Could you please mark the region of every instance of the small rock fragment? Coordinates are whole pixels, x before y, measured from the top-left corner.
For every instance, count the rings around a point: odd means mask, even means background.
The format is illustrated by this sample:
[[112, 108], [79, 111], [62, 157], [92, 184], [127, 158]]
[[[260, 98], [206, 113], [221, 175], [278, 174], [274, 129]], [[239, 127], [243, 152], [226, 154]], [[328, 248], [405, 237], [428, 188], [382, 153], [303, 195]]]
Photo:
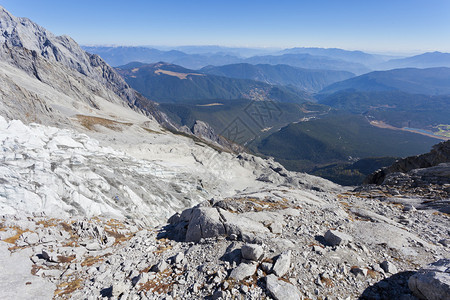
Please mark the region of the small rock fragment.
[[176, 264], [180, 264], [183, 261], [184, 257], [185, 257], [183, 252], [180, 252], [178, 253], [174, 256], [173, 262]]
[[364, 268], [354, 267], [353, 268], [352, 266], [351, 271], [356, 277], [360, 276], [365, 277], [367, 276], [368, 270]]
[[275, 223], [271, 223], [269, 226], [270, 231], [275, 234], [281, 234], [282, 232], [283, 227], [281, 223], [277, 222], [273, 222]]
[[396, 266], [392, 263], [388, 261], [383, 261], [380, 265], [383, 270], [387, 273], [394, 274], [398, 272]]
[[275, 275], [271, 274], [266, 277], [266, 286], [268, 290], [275, 300], [298, 300], [303, 298], [300, 293], [296, 287], [289, 283], [278, 279]]
[[263, 257], [264, 253], [262, 246], [255, 244], [244, 244], [241, 249], [242, 257], [245, 259], [254, 261], [258, 261]]
[[273, 265], [271, 263], [267, 262], [263, 262], [260, 266], [263, 271], [267, 274], [271, 273], [272, 271], [272, 269]]
[[277, 276], [281, 277], [285, 275], [289, 270], [290, 269], [291, 257], [291, 249], [287, 251], [282, 253], [277, 259], [273, 266], [273, 271]]
[[156, 272], [162, 272], [167, 269], [168, 266], [165, 260], [161, 260], [161, 261], [152, 267], [152, 270]]
[[238, 281], [245, 279], [245, 278], [253, 275], [256, 271], [257, 265], [252, 263], [248, 264], [246, 263], [242, 263], [237, 266], [237, 267], [233, 269], [230, 275], [230, 278], [232, 278]]
[[119, 297], [125, 293], [128, 289], [128, 287], [125, 283], [121, 282], [118, 282], [112, 286], [112, 298], [115, 299], [119, 299]]
[[38, 234], [37, 234], [33, 232], [26, 236], [26, 238], [24, 240], [27, 244], [32, 245], [37, 244], [39, 242], [39, 238]]
[[345, 233], [334, 230], [329, 230], [325, 233], [324, 237], [327, 243], [332, 246], [344, 245], [353, 240], [352, 237]]

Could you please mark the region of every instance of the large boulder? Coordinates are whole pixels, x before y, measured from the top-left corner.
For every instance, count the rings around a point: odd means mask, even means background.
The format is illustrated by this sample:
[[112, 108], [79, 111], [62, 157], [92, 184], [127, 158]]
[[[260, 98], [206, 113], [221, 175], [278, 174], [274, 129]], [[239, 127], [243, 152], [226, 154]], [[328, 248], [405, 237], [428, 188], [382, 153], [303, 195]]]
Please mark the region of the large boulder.
[[291, 284], [285, 281], [278, 279], [276, 275], [271, 274], [266, 277], [266, 287], [267, 289], [275, 300], [299, 300], [303, 298], [297, 288]]
[[408, 286], [415, 296], [421, 299], [434, 300], [439, 300], [450, 299], [450, 259], [442, 259], [434, 263], [430, 264], [425, 267], [420, 269], [417, 273], [410, 277], [408, 282]]
[[226, 234], [225, 228], [221, 220], [217, 209], [209, 207], [197, 207], [192, 210], [191, 216], [187, 230], [186, 235], [186, 241], [198, 242], [202, 238], [207, 238], [220, 236]]

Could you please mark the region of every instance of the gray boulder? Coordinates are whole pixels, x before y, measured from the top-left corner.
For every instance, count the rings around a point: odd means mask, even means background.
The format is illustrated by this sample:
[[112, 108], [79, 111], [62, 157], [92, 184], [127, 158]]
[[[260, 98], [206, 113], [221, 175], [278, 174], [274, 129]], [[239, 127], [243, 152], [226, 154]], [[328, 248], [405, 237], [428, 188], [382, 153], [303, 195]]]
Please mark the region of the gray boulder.
[[272, 270], [277, 276], [281, 277], [285, 275], [289, 270], [290, 269], [291, 257], [291, 251], [289, 250], [285, 252], [284, 252], [278, 257], [273, 266]]
[[392, 263], [388, 261], [383, 261], [380, 265], [384, 272], [394, 274], [398, 272], [396, 266]]
[[253, 234], [256, 235], [260, 235], [270, 233], [269, 229], [259, 222], [255, 221], [250, 218], [240, 215], [231, 213], [225, 210], [219, 208], [220, 215], [224, 221], [224, 225], [228, 234], [228, 235], [235, 234], [238, 236], [242, 236], [246, 234], [249, 235]]
[[237, 281], [240, 281], [248, 277], [253, 275], [256, 271], [257, 265], [253, 263], [248, 264], [246, 263], [242, 263], [237, 266], [237, 267], [233, 269], [229, 277]]
[[434, 300], [439, 300], [450, 299], [450, 259], [442, 259], [434, 263], [430, 264], [425, 267], [420, 269], [417, 273], [410, 277], [408, 282], [408, 286], [415, 296], [421, 299]]
[[275, 300], [298, 300], [303, 298], [300, 293], [296, 287], [285, 281], [279, 280], [275, 275], [271, 274], [266, 277], [266, 287], [267, 289]]
[[347, 234], [334, 230], [329, 230], [325, 233], [324, 237], [327, 243], [331, 245], [332, 246], [344, 245], [353, 240], [353, 238]]
[[254, 261], [258, 261], [263, 258], [264, 252], [262, 246], [255, 244], [244, 244], [241, 249], [242, 257], [245, 259]]
[[225, 228], [223, 224], [220, 219], [220, 216], [217, 209], [209, 207], [199, 207], [192, 210], [191, 219], [190, 219], [186, 234], [186, 241], [191, 242], [198, 242], [201, 238], [205, 238], [221, 236], [226, 234]]

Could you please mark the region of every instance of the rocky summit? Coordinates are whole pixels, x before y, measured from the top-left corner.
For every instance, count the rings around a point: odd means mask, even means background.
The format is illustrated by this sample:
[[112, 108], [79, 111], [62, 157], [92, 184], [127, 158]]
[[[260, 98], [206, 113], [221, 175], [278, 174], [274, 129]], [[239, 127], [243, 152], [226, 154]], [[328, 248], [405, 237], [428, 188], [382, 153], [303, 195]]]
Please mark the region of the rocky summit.
[[[289, 171], [271, 158], [262, 158], [243, 152], [243, 148], [217, 135], [207, 123], [198, 120], [192, 128], [176, 128], [154, 103], [131, 89], [118, 74], [99, 57], [85, 52], [69, 37], [57, 37], [28, 19], [15, 17], [0, 7], [0, 210], [0, 298], [5, 299], [372, 299], [450, 299], [450, 218], [448, 208], [449, 162], [425, 158], [431, 165], [398, 162], [397, 166], [412, 166], [401, 169], [395, 165], [383, 172], [383, 180], [359, 187], [343, 187], [318, 177]], [[434, 153], [442, 153], [448, 143], [435, 146]]]

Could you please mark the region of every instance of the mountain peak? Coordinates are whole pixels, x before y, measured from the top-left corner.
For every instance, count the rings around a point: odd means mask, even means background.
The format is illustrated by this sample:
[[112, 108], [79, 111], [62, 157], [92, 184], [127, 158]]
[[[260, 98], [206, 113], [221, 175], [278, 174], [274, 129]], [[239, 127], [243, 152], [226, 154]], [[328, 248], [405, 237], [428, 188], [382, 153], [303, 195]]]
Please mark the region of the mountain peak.
[[[152, 115], [161, 122], [165, 122], [165, 117], [157, 111], [154, 103], [143, 97], [130, 88], [115, 70], [105, 63], [98, 55], [87, 53], [70, 37], [66, 35], [58, 36], [26, 18], [15, 17], [1, 6], [0, 13], [0, 60], [24, 71], [33, 78], [53, 87], [58, 87], [60, 92], [78, 97], [80, 93], [74, 91], [73, 84], [67, 87], [67, 81], [62, 80], [64, 76], [55, 74], [71, 74], [76, 77], [82, 76], [76, 82], [87, 80], [93, 86], [91, 90], [95, 94], [111, 102], [117, 103], [135, 108], [145, 109], [147, 114]], [[96, 108], [96, 105], [89, 96], [85, 95], [79, 99]]]

